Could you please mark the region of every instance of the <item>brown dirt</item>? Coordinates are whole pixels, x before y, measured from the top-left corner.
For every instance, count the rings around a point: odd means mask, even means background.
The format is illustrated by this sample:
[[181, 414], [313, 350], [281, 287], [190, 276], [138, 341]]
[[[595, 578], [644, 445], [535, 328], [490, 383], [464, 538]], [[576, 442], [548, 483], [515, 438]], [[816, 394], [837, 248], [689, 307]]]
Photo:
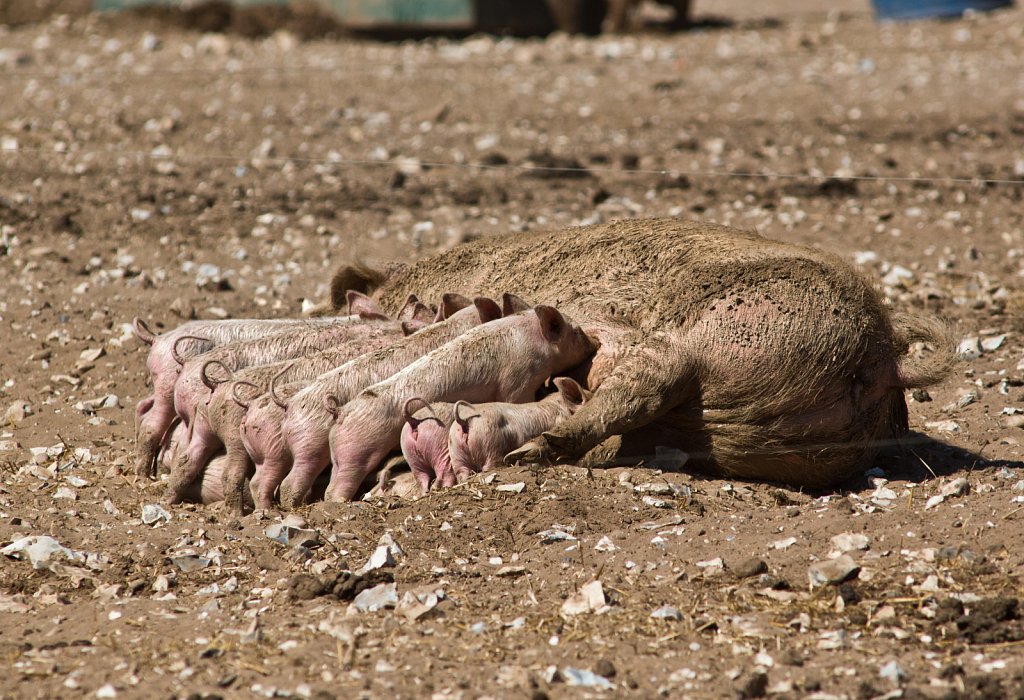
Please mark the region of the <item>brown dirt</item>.
[[[3, 175], [0, 179], [0, 409], [27, 400], [31, 415], [10, 411], [0, 432], [0, 544], [42, 533], [103, 559], [35, 571], [27, 561], [4, 559], [0, 568], [0, 654], [9, 664], [0, 686], [2, 697], [240, 697], [272, 694], [321, 697], [768, 696], [875, 698], [897, 687], [881, 670], [896, 660], [905, 697], [1014, 697], [1022, 692], [1023, 475], [1020, 409], [1024, 409], [1024, 190], [1023, 177], [1024, 102], [1019, 101], [1024, 14], [1020, 9], [961, 21], [878, 26], [858, 4], [826, 17], [796, 0], [714, 7], [739, 21], [733, 29], [662, 36], [386, 44], [297, 40], [287, 32], [257, 40], [85, 15], [0, 31], [0, 127]], [[409, 261], [469, 238], [633, 215], [680, 215], [750, 228], [775, 238], [816, 245], [857, 262], [897, 310], [930, 310], [952, 319], [960, 337], [980, 337], [990, 349], [963, 363], [956, 377], [909, 402], [917, 443], [876, 460], [893, 496], [865, 476], [832, 493], [812, 493], [640, 469], [508, 471], [418, 500], [314, 505], [300, 512], [321, 540], [309, 559], [264, 536], [280, 514], [228, 515], [217, 507], [174, 506], [169, 523], [142, 525], [142, 506], [158, 502], [163, 488], [131, 476], [133, 405], [146, 394], [145, 348], [121, 336], [133, 315], [166, 329], [190, 315], [284, 316], [328, 294], [330, 270], [343, 258]], [[341, 571], [362, 566], [387, 530], [406, 552], [391, 573], [399, 594], [442, 588], [447, 599], [416, 622], [400, 611], [351, 613], [346, 599], [364, 584]], [[841, 586], [808, 587], [808, 567], [831, 551], [830, 537], [846, 531], [867, 535], [870, 549], [851, 553], [861, 572]], [[608, 609], [563, 619], [562, 602], [594, 577], [602, 581]], [[592, 177], [528, 177], [521, 165], [576, 160]], [[569, 667], [600, 672], [615, 687], [609, 691], [572, 687]], [[959, 476], [971, 491], [926, 508], [929, 499]], [[85, 413], [76, 403], [115, 393], [119, 406]], [[210, 556], [212, 565], [188, 573], [178, 567], [189, 552]], [[572, 529], [577, 541], [547, 542], [547, 529]], [[663, 604], [679, 609], [679, 621], [649, 617]], [[33, 458], [30, 448], [64, 446]], [[594, 549], [606, 535], [618, 549]], [[727, 567], [697, 566], [720, 556]], [[776, 173], [771, 179], [726, 173]], [[522, 493], [496, 488], [522, 482]]]

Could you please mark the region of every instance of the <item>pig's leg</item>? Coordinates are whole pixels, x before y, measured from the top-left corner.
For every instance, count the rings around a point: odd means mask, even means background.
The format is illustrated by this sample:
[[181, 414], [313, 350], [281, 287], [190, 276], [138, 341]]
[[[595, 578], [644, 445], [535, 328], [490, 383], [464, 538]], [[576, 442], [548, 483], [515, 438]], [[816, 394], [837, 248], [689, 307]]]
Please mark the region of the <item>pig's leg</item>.
[[247, 501], [251, 504], [252, 499], [245, 499], [248, 494], [245, 485], [246, 480], [250, 475], [254, 465], [244, 447], [236, 428], [234, 433], [225, 437], [226, 458], [222, 476], [223, 492], [224, 499], [228, 508], [235, 512], [242, 513]]
[[136, 415], [136, 473], [140, 476], [152, 476], [157, 452], [176, 415], [174, 405], [174, 385], [178, 375], [174, 373], [162, 372], [154, 375], [154, 391], [152, 396], [142, 400], [138, 405]]
[[689, 348], [683, 336], [659, 333], [623, 350], [612, 372], [594, 392], [593, 396], [570, 418], [506, 456], [506, 463], [550, 464], [559, 461], [567, 461], [579, 457], [612, 435], [618, 435], [647, 425], [675, 407], [698, 398], [701, 365]]
[[223, 448], [223, 444], [219, 437], [213, 430], [203, 411], [199, 410], [196, 414], [189, 431], [188, 447], [180, 453], [179, 457], [170, 474], [165, 500], [169, 503], [177, 503], [191, 484], [199, 478], [204, 468], [219, 450]]
[[293, 507], [301, 503], [316, 477], [327, 467], [331, 459], [331, 453], [329, 433], [330, 427], [319, 422], [315, 419], [306, 420], [301, 413], [295, 415], [288, 414], [282, 427], [283, 439], [291, 456], [290, 474], [310, 475], [308, 486], [303, 478], [301, 492], [292, 489], [291, 484], [281, 483], [280, 499], [283, 507]]
[[[387, 402], [374, 401], [371, 405], [362, 405], [355, 411], [343, 412], [329, 432], [330, 455], [334, 465], [326, 495], [327, 500], [348, 500], [352, 498], [368, 474], [378, 467], [389, 452], [399, 446], [401, 427], [401, 412]], [[323, 467], [307, 463], [305, 470], [294, 467], [281, 484], [279, 493], [282, 507], [294, 507], [304, 501], [317, 477], [323, 471]], [[348, 407], [356, 405], [351, 402]]]
[[257, 507], [267, 509], [273, 507], [273, 497], [278, 485], [290, 468], [291, 457], [282, 434], [282, 423], [286, 415], [284, 409], [262, 399], [258, 404], [250, 409], [240, 427], [240, 431], [244, 447], [254, 465], [255, 472], [250, 484], [253, 499]]

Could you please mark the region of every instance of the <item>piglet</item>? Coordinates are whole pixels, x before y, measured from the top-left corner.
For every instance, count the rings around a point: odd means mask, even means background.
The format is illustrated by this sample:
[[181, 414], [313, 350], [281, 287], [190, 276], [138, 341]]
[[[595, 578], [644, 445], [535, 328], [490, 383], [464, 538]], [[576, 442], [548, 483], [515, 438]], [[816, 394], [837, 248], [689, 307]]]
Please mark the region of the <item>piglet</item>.
[[[407, 400], [403, 408], [403, 415], [405, 420], [400, 439], [401, 450], [417, 483], [424, 493], [428, 490], [432, 481], [436, 480], [439, 486], [452, 486], [456, 482], [452, 471], [448, 445], [449, 430], [454, 420], [454, 404], [447, 402], [428, 403], [418, 396]], [[412, 411], [417, 406], [421, 406], [418, 410]]]
[[[367, 389], [342, 408], [330, 433], [330, 444], [333, 469], [326, 496], [330, 500], [350, 500], [367, 475], [378, 467], [389, 452], [399, 447], [403, 420], [402, 408], [408, 397], [417, 396], [429, 402], [465, 400], [483, 402], [502, 400], [517, 403], [532, 401], [546, 378], [580, 364], [596, 350], [593, 341], [551, 306], [538, 306], [531, 310], [504, 318], [474, 329], [427, 355], [392, 377]], [[293, 491], [306, 492], [318, 472], [301, 472], [294, 469], [286, 480]]]
[[504, 456], [537, 436], [550, 429], [575, 412], [586, 400], [588, 393], [575, 381], [567, 377], [557, 377], [553, 381], [557, 391], [534, 403], [523, 404], [495, 403], [474, 405], [464, 401], [455, 402], [453, 409], [453, 422], [449, 431], [447, 445], [450, 456], [450, 467], [459, 482], [465, 481], [474, 472], [488, 471], [503, 464]]
[[280, 484], [280, 502], [286, 507], [297, 505], [306, 495], [310, 483], [303, 482], [302, 492], [292, 492], [282, 480], [290, 469], [315, 478], [330, 461], [329, 432], [339, 408], [364, 389], [386, 379], [427, 354], [473, 328], [500, 318], [502, 311], [493, 300], [481, 296], [463, 308], [464, 298], [457, 295], [444, 295], [441, 314], [444, 319], [380, 351], [362, 356], [323, 375], [289, 400], [286, 412], [274, 405], [253, 406], [241, 426], [242, 442], [257, 468], [252, 483], [254, 499], [259, 507], [269, 507], [275, 491]]
[[230, 342], [252, 340], [290, 328], [355, 323], [360, 320], [358, 316], [344, 316], [313, 319], [239, 319], [189, 322], [158, 336], [139, 318], [133, 319], [133, 329], [138, 339], [151, 347], [147, 362], [154, 393], [138, 402], [135, 420], [137, 451], [135, 472], [141, 476], [152, 474], [156, 455], [175, 419], [174, 400], [174, 388], [185, 360]]

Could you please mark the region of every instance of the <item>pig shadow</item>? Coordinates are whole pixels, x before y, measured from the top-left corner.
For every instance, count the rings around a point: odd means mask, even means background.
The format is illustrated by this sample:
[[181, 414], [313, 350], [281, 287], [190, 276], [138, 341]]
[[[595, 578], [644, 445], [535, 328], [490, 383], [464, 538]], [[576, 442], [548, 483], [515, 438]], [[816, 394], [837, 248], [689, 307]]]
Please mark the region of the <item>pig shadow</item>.
[[[851, 491], [855, 492], [873, 489], [872, 479], [881, 476], [891, 481], [926, 482], [933, 479], [955, 475], [967, 476], [978, 470], [1024, 470], [1024, 460], [989, 459], [968, 449], [946, 443], [929, 435], [913, 431], [898, 439], [887, 441], [867, 469], [830, 487], [809, 487], [765, 480], [751, 480], [722, 474], [702, 460], [699, 447], [695, 453], [692, 433], [688, 445], [680, 445], [678, 433], [668, 440], [664, 430], [640, 431], [615, 438], [586, 456], [581, 464], [596, 467], [630, 466], [690, 474], [699, 480], [718, 481], [725, 479], [736, 482], [769, 483], [797, 490], [815, 497]], [[690, 450], [672, 448], [665, 445], [679, 445]]]

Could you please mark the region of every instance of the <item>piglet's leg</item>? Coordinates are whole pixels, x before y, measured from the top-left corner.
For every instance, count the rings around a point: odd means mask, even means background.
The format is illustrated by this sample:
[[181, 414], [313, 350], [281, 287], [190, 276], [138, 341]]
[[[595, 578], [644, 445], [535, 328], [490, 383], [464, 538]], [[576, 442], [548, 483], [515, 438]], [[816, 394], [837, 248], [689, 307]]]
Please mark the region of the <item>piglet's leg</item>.
[[572, 417], [506, 456], [505, 463], [546, 464], [572, 460], [582, 455], [609, 437], [643, 427], [677, 406], [695, 399], [699, 392], [700, 365], [681, 337], [667, 334], [655, 334], [645, 339], [642, 344], [629, 347], [623, 351], [611, 373], [595, 391], [592, 397]]
[[[227, 508], [238, 513], [242, 513], [250, 490], [246, 488], [246, 481], [253, 469], [253, 463], [245, 449], [237, 432], [225, 440], [226, 458], [222, 476], [223, 495]], [[249, 498], [250, 504], [253, 499]]]

